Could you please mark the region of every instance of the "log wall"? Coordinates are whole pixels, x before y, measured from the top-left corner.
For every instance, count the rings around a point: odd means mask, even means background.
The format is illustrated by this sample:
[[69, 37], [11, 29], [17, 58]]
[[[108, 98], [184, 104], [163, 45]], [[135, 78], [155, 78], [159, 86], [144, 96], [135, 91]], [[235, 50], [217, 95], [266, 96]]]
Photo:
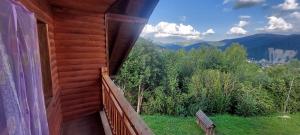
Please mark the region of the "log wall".
[[41, 21], [47, 24], [48, 28], [49, 52], [51, 72], [52, 82], [52, 94], [53, 96], [47, 108], [48, 123], [51, 135], [55, 135], [60, 134], [62, 121], [65, 121], [77, 118], [94, 113], [99, 111], [100, 101], [100, 91], [98, 82], [100, 73], [100, 67], [107, 66], [107, 60], [105, 42], [106, 42], [105, 35], [104, 13], [97, 13], [87, 12], [62, 8], [54, 8], [45, 0], [20, 0], [21, 3], [31, 11], [35, 13], [36, 17]]
[[107, 61], [105, 41], [105, 33], [104, 14], [102, 13], [85, 12], [66, 8], [54, 8], [54, 29], [55, 35], [54, 35], [56, 51], [59, 80], [59, 84], [61, 88], [61, 98], [63, 118], [66, 121], [88, 115], [99, 111], [100, 101], [99, 76], [101, 67], [106, 66]]

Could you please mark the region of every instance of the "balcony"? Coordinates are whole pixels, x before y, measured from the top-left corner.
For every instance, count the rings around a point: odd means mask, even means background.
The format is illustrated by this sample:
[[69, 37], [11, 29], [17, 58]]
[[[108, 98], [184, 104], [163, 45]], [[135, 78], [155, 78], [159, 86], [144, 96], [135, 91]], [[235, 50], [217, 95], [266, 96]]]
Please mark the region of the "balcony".
[[112, 135], [149, 135], [153, 134], [149, 128], [139, 116], [127, 100], [119, 89], [114, 83], [109, 76], [106, 68], [102, 68], [101, 73], [100, 85], [101, 85], [101, 99], [103, 104], [99, 106], [101, 111], [97, 114], [93, 114], [63, 123], [63, 135], [97, 135], [101, 134]]
[[103, 67], [102, 72], [102, 78], [101, 85], [102, 83], [103, 105], [103, 112], [106, 115], [102, 114], [101, 118], [105, 117], [106, 116], [111, 130], [112, 134], [117, 135], [128, 135], [126, 134], [135, 135], [149, 135], [153, 134], [146, 124], [144, 122], [135, 111], [120, 91], [119, 89], [110, 78], [108, 75], [107, 69]]

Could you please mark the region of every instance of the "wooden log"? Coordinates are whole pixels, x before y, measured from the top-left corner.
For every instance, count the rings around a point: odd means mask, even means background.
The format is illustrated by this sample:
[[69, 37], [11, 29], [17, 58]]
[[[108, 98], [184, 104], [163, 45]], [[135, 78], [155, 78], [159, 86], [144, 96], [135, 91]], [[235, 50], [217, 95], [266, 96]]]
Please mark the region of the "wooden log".
[[95, 70], [91, 69], [93, 70], [85, 70], [71, 71], [63, 71], [59, 73], [60, 77], [71, 77], [85, 75], [90, 75], [99, 74], [100, 71], [96, 69]]
[[100, 29], [83, 28], [81, 27], [64, 27], [56, 26], [55, 28], [55, 32], [58, 33], [69, 33], [80, 34], [84, 34], [99, 35], [104, 35], [105, 33], [103, 29], [102, 30]]
[[78, 41], [76, 40], [83, 41], [105, 41], [105, 37], [104, 33], [103, 35], [94, 35], [84, 34], [80, 34], [64, 33], [57, 33], [56, 32], [55, 37], [56, 40], [60, 40], [60, 42], [71, 41], [69, 40], [73, 41], [72, 40]]
[[76, 88], [87, 87], [97, 85], [97, 82], [95, 81], [86, 81], [84, 82], [69, 83], [64, 83], [60, 84], [61, 89], [69, 89]]
[[85, 53], [57, 53], [56, 55], [57, 59], [81, 59], [92, 58], [90, 59], [97, 58], [106, 58], [105, 54], [91, 53], [83, 52]]

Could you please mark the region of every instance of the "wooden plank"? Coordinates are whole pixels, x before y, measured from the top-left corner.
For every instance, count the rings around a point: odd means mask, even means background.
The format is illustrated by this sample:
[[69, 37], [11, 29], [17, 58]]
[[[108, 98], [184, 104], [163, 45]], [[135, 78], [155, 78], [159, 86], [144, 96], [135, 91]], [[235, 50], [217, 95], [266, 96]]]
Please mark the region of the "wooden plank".
[[60, 79], [60, 83], [63, 83], [76, 82], [89, 81], [96, 80], [100, 77], [96, 75], [81, 75], [83, 76], [69, 77], [64, 77]]
[[96, 79], [95, 81], [87, 81], [83, 82], [69, 83], [64, 83], [60, 84], [61, 89], [69, 89], [76, 88], [87, 87], [97, 85]]
[[97, 69], [93, 69], [91, 70], [85, 70], [71, 71], [63, 71], [59, 73], [60, 77], [71, 77], [83, 75], [85, 74], [86, 75], [99, 74], [100, 71]]
[[123, 110], [124, 114], [128, 119], [130, 123], [129, 125], [131, 125], [134, 130], [135, 130], [137, 134], [144, 135], [153, 134], [149, 127], [143, 122], [138, 115], [134, 110], [130, 104], [126, 99], [122, 93], [117, 89], [119, 89], [113, 82], [105, 72], [102, 76], [102, 82], [107, 86], [106, 88], [110, 90], [110, 91], [113, 95], [118, 103], [121, 109]]
[[89, 86], [91, 87], [86, 87], [74, 89], [63, 89], [61, 92], [61, 96], [74, 94], [88, 92], [95, 92], [95, 91], [99, 92], [100, 90], [100, 88], [96, 86]]
[[76, 115], [88, 113], [92, 113], [99, 112], [99, 109], [94, 107], [90, 107], [86, 108], [82, 108], [74, 110], [67, 111], [63, 111], [63, 116], [66, 117], [70, 117]]
[[[104, 61], [106, 61], [106, 59], [102, 58], [88, 58], [86, 59], [63, 59], [58, 61], [57, 64], [59, 65], [63, 65], [61, 66], [66, 65], [72, 65], [87, 64], [100, 64]], [[99, 71], [97, 72], [92, 72], [95, 73], [99, 73]]]
[[92, 102], [100, 99], [97, 97], [90, 97], [88, 98], [83, 98], [76, 100], [68, 100], [63, 102], [62, 105], [63, 106], [70, 106], [85, 102], [85, 103], [88, 102]]
[[95, 101], [94, 101], [92, 102], [86, 102], [72, 105], [64, 106], [62, 106], [64, 110], [75, 110], [83, 108], [91, 107], [98, 108], [100, 106], [100, 102], [98, 101], [99, 102]]
[[68, 8], [53, 7], [53, 11], [55, 16], [54, 19], [54, 20], [58, 17], [62, 16], [60, 15], [64, 16], [68, 16], [83, 17], [91, 17], [100, 18], [104, 18], [104, 13], [93, 12], [89, 12], [80, 10], [76, 10]]
[[87, 22], [100, 24], [104, 24], [105, 20], [104, 19], [104, 14], [99, 14], [96, 16], [82, 15], [78, 15], [66, 14], [58, 13], [56, 14], [55, 15], [55, 20], [56, 22], [60, 20], [59, 19], [75, 20], [83, 21], [81, 20], [83, 20]]
[[[89, 22], [85, 20], [75, 20], [73, 19], [71, 20], [63, 18], [57, 18], [55, 21], [55, 26], [58, 27], [80, 27], [89, 28], [93, 29], [91, 28], [96, 28], [102, 30], [100, 29], [104, 29], [104, 22], [102, 23], [96, 22], [98, 23], [90, 22]], [[98, 20], [100, 20], [99, 17]]]
[[60, 46], [56, 48], [56, 53], [71, 53], [75, 52], [82, 53], [80, 52], [85, 53], [85, 52], [92, 53], [104, 53], [105, 55], [105, 47], [68, 47], [70, 46], [66, 47]]
[[107, 13], [106, 15], [106, 19], [109, 21], [115, 21], [127, 23], [136, 23], [143, 24], [147, 23], [147, 19], [138, 17], [131, 16], [118, 14], [111, 13]]
[[74, 100], [82, 98], [97, 97], [98, 97], [100, 92], [98, 91], [93, 91], [89, 92], [85, 92], [73, 94], [65, 95], [64, 94], [61, 98], [62, 101], [70, 100]]
[[100, 28], [98, 29], [85, 28], [77, 27], [62, 27], [58, 26], [56, 27], [55, 28], [55, 32], [58, 33], [69, 33], [80, 34], [84, 34], [99, 35], [104, 35], [105, 33], [103, 29], [101, 30]]
[[94, 35], [84, 34], [80, 34], [64, 33], [56, 33], [55, 35], [55, 39], [58, 40], [60, 40], [60, 42], [71, 41], [69, 40], [73, 41], [72, 40], [78, 41], [76, 40], [83, 41], [105, 41], [105, 35]]
[[67, 0], [50, 0], [51, 4], [56, 6], [69, 8], [72, 9], [84, 11], [88, 12], [92, 12], [103, 13], [109, 8], [112, 3], [109, 2], [103, 3], [103, 1], [95, 0], [71, 0], [73, 1]]
[[58, 41], [57, 39], [56, 44], [57, 47], [62, 46], [78, 47], [86, 46], [87, 47], [104, 47], [105, 45], [104, 43], [100, 43], [92, 41], [81, 41], [77, 42], [79, 41], [67, 42], [63, 42], [59, 40]]
[[104, 135], [104, 131], [102, 131], [101, 127], [101, 123], [100, 116], [98, 116], [98, 113], [96, 113], [86, 116], [84, 116], [80, 118], [72, 119], [74, 120], [67, 121], [63, 124], [63, 128], [62, 135]]
[[[70, 115], [64, 116], [64, 123], [67, 122], [78, 119], [91, 115], [95, 114], [96, 113], [98, 112], [96, 111], [86, 111], [88, 112], [84, 112]], [[86, 133], [87, 132], [83, 133], [86, 134]], [[93, 132], [96, 133], [98, 132]], [[70, 134], [73, 135], [75, 134]], [[80, 123], [82, 123], [81, 121]]]
[[[99, 64], [83, 64], [81, 65], [73, 65], [59, 66], [58, 69], [59, 72], [68, 71], [72, 71], [85, 70], [89, 70], [98, 69], [104, 66], [105, 65]], [[103, 63], [105, 63], [104, 61]]]
[[112, 135], [112, 132], [108, 121], [104, 111], [100, 111], [99, 113], [101, 118], [103, 128], [104, 128], [105, 135]]
[[97, 53], [79, 52], [81, 53], [57, 53], [56, 56], [58, 59], [78, 59], [93, 58], [105, 58], [106, 56], [105, 54]]

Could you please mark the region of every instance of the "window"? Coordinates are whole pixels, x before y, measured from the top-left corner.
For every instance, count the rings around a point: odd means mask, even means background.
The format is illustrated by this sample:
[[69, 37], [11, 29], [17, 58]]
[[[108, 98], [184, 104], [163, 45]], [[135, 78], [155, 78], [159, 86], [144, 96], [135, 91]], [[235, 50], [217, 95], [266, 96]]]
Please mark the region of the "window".
[[51, 72], [49, 54], [48, 33], [47, 24], [43, 22], [39, 21], [37, 21], [38, 36], [39, 40], [40, 57], [41, 63], [41, 67], [43, 83], [43, 87], [45, 103], [46, 107], [47, 107], [51, 99], [52, 95], [52, 85]]

